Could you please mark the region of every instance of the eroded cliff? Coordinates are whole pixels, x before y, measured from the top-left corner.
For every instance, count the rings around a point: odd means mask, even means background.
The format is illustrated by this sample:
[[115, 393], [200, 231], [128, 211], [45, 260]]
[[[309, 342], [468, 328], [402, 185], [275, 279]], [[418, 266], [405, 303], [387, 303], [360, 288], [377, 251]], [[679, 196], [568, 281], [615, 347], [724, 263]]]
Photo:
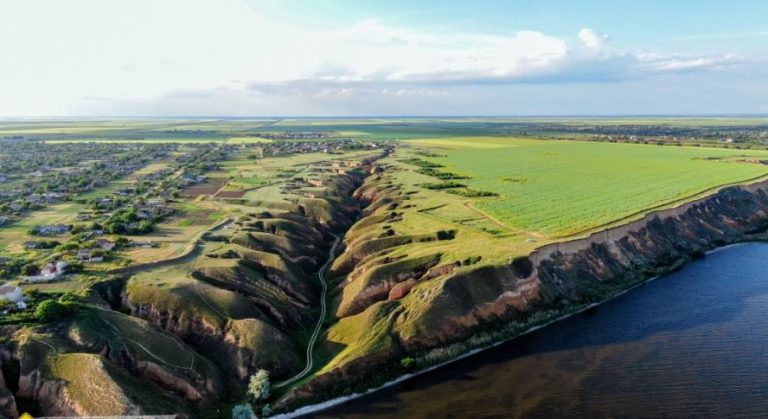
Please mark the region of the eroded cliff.
[[[376, 281], [365, 280], [355, 287], [351, 285], [375, 271], [375, 266], [391, 266], [399, 260], [386, 244], [372, 252], [367, 244], [377, 239], [369, 234], [362, 243], [348, 242], [348, 250], [357, 253], [343, 255], [336, 264], [339, 273], [349, 273], [340, 284], [339, 321], [326, 336], [327, 348], [338, 347], [336, 365], [323, 371], [312, 381], [282, 399], [279, 407], [285, 408], [365, 389], [412, 370], [400, 361], [407, 357], [415, 357], [420, 367], [446, 361], [471, 349], [512, 337], [528, 328], [600, 301], [643, 281], [669, 271], [715, 247], [742, 241], [762, 239], [768, 226], [768, 182], [725, 188], [710, 196], [670, 209], [653, 212], [636, 221], [574, 240], [540, 247], [527, 257], [511, 258], [508, 263], [469, 265], [440, 256], [421, 269], [400, 268]], [[366, 215], [352, 230], [365, 231], [369, 226], [386, 223], [398, 216], [393, 205], [403, 205], [402, 193], [386, 186], [362, 191], [372, 204]], [[389, 235], [386, 242], [395, 246], [411, 242], [412, 238]], [[354, 334], [350, 324], [365, 324], [368, 335]], [[371, 331], [380, 337], [369, 343]], [[356, 352], [344, 355], [354, 343]], [[428, 276], [438, 266], [441, 272]], [[407, 291], [398, 291], [398, 287], [407, 287]]]

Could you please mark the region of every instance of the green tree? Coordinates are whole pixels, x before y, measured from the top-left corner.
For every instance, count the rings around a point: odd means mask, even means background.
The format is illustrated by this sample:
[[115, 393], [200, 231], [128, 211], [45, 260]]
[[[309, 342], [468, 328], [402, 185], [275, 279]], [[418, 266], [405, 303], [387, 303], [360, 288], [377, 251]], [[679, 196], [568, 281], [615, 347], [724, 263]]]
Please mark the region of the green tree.
[[138, 228], [138, 232], [144, 234], [151, 232], [153, 229], [153, 224], [148, 221], [144, 220], [140, 222], [139, 223]]
[[248, 395], [255, 401], [266, 400], [269, 396], [271, 388], [270, 379], [268, 371], [261, 369], [250, 377], [248, 388]]
[[34, 312], [34, 316], [38, 321], [45, 322], [50, 322], [66, 317], [71, 313], [71, 309], [66, 305], [54, 300], [45, 300], [38, 305]]

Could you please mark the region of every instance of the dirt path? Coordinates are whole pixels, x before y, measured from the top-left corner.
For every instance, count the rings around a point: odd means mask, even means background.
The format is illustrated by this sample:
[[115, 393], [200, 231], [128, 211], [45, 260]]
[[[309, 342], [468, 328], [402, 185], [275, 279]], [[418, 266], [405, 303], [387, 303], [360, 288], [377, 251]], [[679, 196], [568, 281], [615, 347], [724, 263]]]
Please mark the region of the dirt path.
[[329, 252], [329, 257], [318, 273], [318, 278], [322, 286], [321, 301], [321, 310], [319, 318], [312, 335], [308, 343], [306, 351], [307, 364], [303, 370], [293, 377], [274, 386], [280, 388], [291, 384], [305, 377], [313, 368], [313, 349], [320, 332], [326, 316], [327, 306], [326, 300], [327, 286], [324, 276], [325, 271], [334, 259], [334, 254], [340, 242], [341, 238], [335, 235], [335, 240]]
[[202, 239], [206, 234], [214, 232], [226, 227], [234, 221], [230, 217], [219, 222], [210, 228], [199, 233], [180, 255], [174, 256], [161, 260], [119, 268], [112, 269], [108, 273], [115, 274], [133, 274], [147, 270], [163, 267], [171, 264], [187, 262], [197, 256], [203, 247]]

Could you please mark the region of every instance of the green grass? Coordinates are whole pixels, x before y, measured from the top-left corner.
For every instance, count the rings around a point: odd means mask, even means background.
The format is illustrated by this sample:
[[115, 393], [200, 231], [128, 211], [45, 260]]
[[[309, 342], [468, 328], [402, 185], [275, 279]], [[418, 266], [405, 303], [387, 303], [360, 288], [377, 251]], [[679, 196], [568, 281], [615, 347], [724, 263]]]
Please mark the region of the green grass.
[[268, 143], [273, 141], [271, 139], [256, 137], [231, 137], [226, 140], [228, 144], [242, 144], [263, 143]]
[[434, 147], [438, 146], [446, 157], [424, 158], [445, 165], [444, 170], [471, 177], [461, 182], [474, 189], [499, 193], [499, 198], [478, 198], [472, 203], [480, 210], [512, 227], [553, 237], [568, 236], [625, 218], [646, 210], [684, 200], [721, 185], [746, 181], [768, 174], [768, 166], [754, 162], [743, 162], [742, 159], [767, 159], [768, 151], [732, 150], [696, 147], [685, 147], [495, 138], [461, 138], [456, 140], [421, 140], [413, 143]]

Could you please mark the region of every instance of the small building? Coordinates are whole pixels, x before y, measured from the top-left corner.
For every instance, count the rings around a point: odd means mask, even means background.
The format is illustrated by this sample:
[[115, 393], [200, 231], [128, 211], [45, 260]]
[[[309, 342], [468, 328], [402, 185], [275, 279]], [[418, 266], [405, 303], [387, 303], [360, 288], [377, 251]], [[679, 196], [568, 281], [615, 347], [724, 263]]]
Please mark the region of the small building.
[[90, 257], [91, 250], [89, 249], [80, 249], [77, 254], [76, 256], [78, 260], [83, 261], [87, 261]]
[[36, 226], [32, 229], [39, 235], [44, 236], [49, 236], [60, 235], [68, 232], [70, 228], [66, 225], [60, 224], [53, 225]]
[[111, 251], [115, 248], [116, 244], [106, 239], [100, 239], [95, 242], [96, 246], [101, 249], [105, 251]]
[[11, 286], [5, 285], [7, 286], [0, 286], [0, 301], [9, 301], [14, 303], [18, 303], [18, 302], [23, 300], [23, 291], [20, 287], [16, 286]]

